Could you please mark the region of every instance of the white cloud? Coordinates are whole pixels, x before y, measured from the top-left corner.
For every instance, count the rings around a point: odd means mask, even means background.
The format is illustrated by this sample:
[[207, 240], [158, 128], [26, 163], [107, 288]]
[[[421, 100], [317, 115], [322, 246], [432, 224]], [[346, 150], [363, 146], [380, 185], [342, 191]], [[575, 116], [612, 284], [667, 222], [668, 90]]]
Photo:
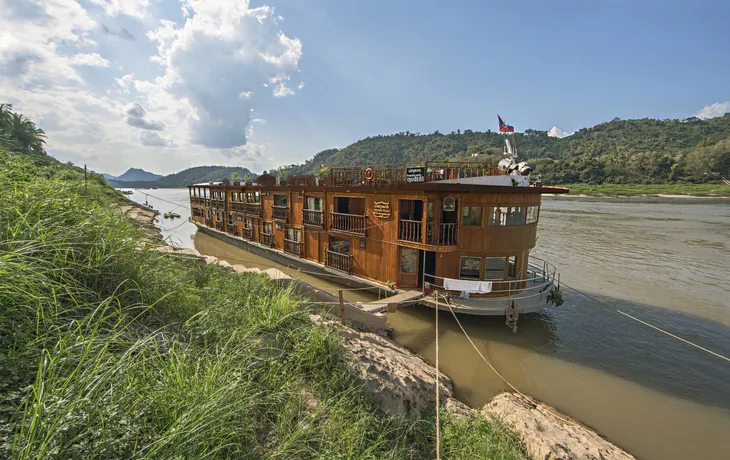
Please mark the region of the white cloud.
[[124, 15], [141, 18], [146, 15], [150, 4], [150, 0], [91, 0], [91, 3], [101, 6], [107, 16], [111, 16]]
[[548, 136], [552, 137], [563, 138], [571, 135], [574, 133], [569, 133], [563, 130], [556, 126], [553, 126], [548, 132]]
[[[267, 6], [250, 8], [247, 0], [180, 0], [188, 14], [187, 20], [174, 22], [146, 17], [164, 9], [151, 7], [159, 0], [0, 0], [0, 97], [40, 125], [48, 134], [48, 152], [62, 160], [89, 164], [92, 169], [116, 173], [133, 166], [169, 173], [196, 164], [244, 164], [263, 170], [276, 161], [265, 155], [266, 145], [247, 141], [257, 124], [264, 124], [266, 102], [274, 100], [273, 93], [280, 85], [289, 90], [285, 85], [297, 72], [303, 49], [300, 40], [286, 36], [273, 9]], [[147, 37], [158, 47], [153, 57], [140, 54]], [[82, 68], [90, 66], [104, 68], [104, 72], [91, 72]], [[135, 79], [140, 75], [150, 75], [143, 80]]]
[[295, 93], [292, 89], [288, 88], [283, 82], [280, 82], [277, 86], [273, 92], [273, 96], [276, 97], [283, 97], [291, 95], [294, 95]]
[[305, 85], [305, 83], [304, 82], [300, 82], [298, 86], [299, 87], [297, 88], [301, 90]]
[[109, 61], [101, 56], [97, 53], [87, 53], [85, 54], [76, 54], [70, 57], [72, 65], [79, 66], [79, 65], [84, 66], [109, 67]]
[[695, 117], [703, 119], [707, 119], [711, 118], [720, 117], [726, 113], [730, 113], [730, 101], [719, 103], [715, 103], [704, 107], [694, 114]]
[[[246, 143], [246, 128], [250, 122], [250, 111], [263, 95], [258, 92], [262, 86], [273, 79], [281, 82], [297, 71], [302, 52], [301, 41], [286, 36], [281, 30], [273, 8], [265, 6], [250, 9], [248, 0], [183, 0], [183, 6], [188, 18], [180, 28], [170, 21], [161, 21], [159, 28], [149, 33], [148, 37], [157, 43], [158, 54], [153, 60], [161, 64], [165, 75], [140, 87], [139, 82], [135, 85], [138, 90], [146, 89], [148, 97], [154, 95], [160, 102], [166, 97], [158, 93], [162, 91], [168, 95], [167, 102], [173, 102], [189, 128], [190, 143], [207, 147], [229, 149]], [[288, 93], [285, 85], [278, 93]]]
[[141, 131], [140, 134], [140, 140], [143, 145], [148, 146], [166, 146], [170, 143], [158, 134], [158, 133], [150, 131]]

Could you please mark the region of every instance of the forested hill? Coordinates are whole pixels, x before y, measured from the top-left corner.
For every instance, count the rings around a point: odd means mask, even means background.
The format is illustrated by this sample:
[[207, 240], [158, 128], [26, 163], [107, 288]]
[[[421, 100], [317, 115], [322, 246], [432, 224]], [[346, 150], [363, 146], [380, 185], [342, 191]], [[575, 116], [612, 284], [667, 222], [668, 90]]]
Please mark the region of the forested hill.
[[[730, 113], [725, 116], [706, 120], [691, 118], [684, 120], [657, 120], [653, 119], [625, 120], [618, 119], [579, 131], [562, 139], [548, 136], [546, 131], [528, 130], [514, 135], [521, 159], [527, 159], [547, 183], [658, 183], [676, 181], [702, 182], [730, 175]], [[434, 160], [468, 160], [499, 161], [505, 137], [497, 132], [458, 131], [447, 134], [437, 132], [425, 135], [407, 132], [384, 136], [369, 137], [342, 149], [324, 150], [303, 164], [287, 167], [287, 174], [315, 174], [322, 166], [366, 165]]]
[[196, 183], [215, 181], [219, 181], [225, 178], [232, 178], [236, 177], [240, 180], [244, 180], [256, 177], [249, 169], [240, 167], [212, 166], [200, 166], [187, 169], [180, 172], [168, 175], [154, 181], [124, 181], [122, 182], [113, 180], [109, 181], [114, 187], [145, 188], [149, 188], [154, 187], [161, 188], [184, 187]]

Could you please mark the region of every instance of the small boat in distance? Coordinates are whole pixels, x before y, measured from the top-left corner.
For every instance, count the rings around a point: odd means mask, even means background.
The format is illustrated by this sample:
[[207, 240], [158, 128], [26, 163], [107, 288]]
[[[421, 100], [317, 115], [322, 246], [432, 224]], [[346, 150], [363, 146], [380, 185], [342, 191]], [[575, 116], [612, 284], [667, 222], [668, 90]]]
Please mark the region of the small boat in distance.
[[172, 212], [168, 212], [163, 214], [164, 218], [181, 218], [181, 215], [177, 213]]

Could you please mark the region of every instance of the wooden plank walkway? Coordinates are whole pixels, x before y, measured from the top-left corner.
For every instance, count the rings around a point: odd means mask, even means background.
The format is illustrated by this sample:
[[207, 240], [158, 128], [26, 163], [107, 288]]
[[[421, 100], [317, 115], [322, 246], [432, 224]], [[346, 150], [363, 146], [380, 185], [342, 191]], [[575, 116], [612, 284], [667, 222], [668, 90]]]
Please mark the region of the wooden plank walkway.
[[387, 308], [389, 304], [399, 304], [412, 301], [423, 296], [423, 292], [415, 290], [411, 290], [407, 291], [401, 291], [396, 295], [362, 305], [362, 310], [369, 312], [377, 312]]

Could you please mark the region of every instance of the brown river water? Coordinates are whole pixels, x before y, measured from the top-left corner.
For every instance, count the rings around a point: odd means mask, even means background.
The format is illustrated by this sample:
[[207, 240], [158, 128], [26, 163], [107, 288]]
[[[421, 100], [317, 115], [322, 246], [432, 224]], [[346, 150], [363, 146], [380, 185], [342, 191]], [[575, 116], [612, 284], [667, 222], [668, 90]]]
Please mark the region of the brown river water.
[[[561, 274], [565, 304], [536, 314], [520, 316], [517, 335], [504, 325], [504, 318], [458, 317], [482, 354], [520, 391], [538, 398], [585, 423], [641, 459], [730, 459], [730, 363], [617, 314], [616, 308], [726, 356], [730, 356], [730, 199], [544, 197], [535, 254], [556, 264]], [[458, 398], [477, 408], [497, 393], [508, 388], [478, 356], [448, 312], [441, 312], [439, 319], [440, 369], [452, 378]], [[333, 293], [339, 285], [303, 274], [196, 232], [194, 226], [184, 221], [189, 215], [187, 189], [148, 190], [146, 200], [162, 212], [176, 210], [184, 219], [161, 219], [162, 234], [173, 243], [248, 266], [278, 267]], [[419, 307], [400, 310], [389, 317], [395, 340], [433, 362], [435, 355], [435, 310]], [[372, 299], [358, 291], [346, 293], [351, 301]], [[145, 194], [137, 191], [131, 198], [144, 204]], [[588, 299], [570, 288], [589, 294], [597, 300]]]

